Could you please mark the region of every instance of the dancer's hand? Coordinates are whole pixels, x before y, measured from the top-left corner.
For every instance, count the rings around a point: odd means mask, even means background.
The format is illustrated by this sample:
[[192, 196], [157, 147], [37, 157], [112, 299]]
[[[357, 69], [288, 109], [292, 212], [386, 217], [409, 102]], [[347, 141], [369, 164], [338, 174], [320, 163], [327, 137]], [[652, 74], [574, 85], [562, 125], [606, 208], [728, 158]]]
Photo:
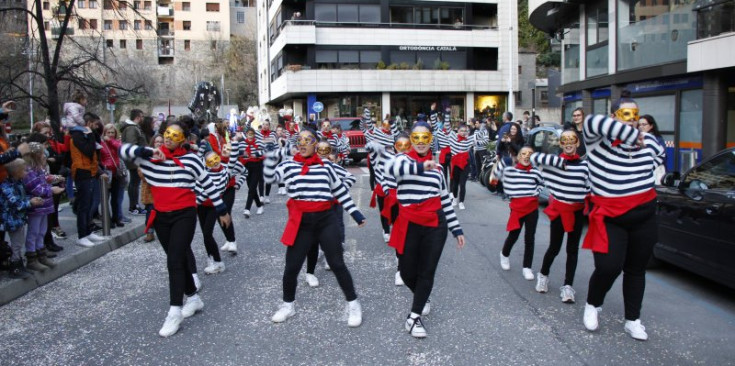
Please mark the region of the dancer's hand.
[[226, 214], [219, 217], [220, 223], [225, 227], [229, 227], [231, 224], [231, 218], [230, 214]]
[[365, 226], [366, 224], [366, 220], [364, 220], [362, 221], [358, 224], [359, 229], [360, 228], [361, 228]]
[[457, 245], [459, 249], [462, 249], [465, 245], [465, 239], [464, 235], [460, 235], [456, 237], [457, 241]]
[[152, 159], [160, 161], [165, 161], [166, 159], [165, 154], [160, 149], [155, 149], [153, 152]]
[[431, 170], [436, 169], [437, 165], [436, 161], [432, 160], [428, 160], [423, 163], [424, 169], [424, 171], [428, 171]]

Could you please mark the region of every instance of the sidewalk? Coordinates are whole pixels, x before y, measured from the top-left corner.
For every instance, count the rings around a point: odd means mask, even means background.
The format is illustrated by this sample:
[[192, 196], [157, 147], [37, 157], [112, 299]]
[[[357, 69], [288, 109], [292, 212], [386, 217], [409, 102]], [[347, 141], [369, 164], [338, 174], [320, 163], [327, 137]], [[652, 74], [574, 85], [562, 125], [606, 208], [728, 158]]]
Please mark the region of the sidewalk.
[[[58, 257], [51, 259], [57, 263], [57, 267], [41, 272], [32, 272], [32, 276], [26, 279], [12, 279], [7, 276], [7, 272], [0, 273], [0, 306], [8, 303], [39, 287], [51, 282], [99, 258], [112, 251], [140, 238], [143, 234], [145, 223], [145, 216], [127, 216], [133, 220], [122, 228], [111, 229], [110, 239], [93, 247], [87, 248], [77, 245], [76, 217], [73, 213], [69, 204], [61, 204], [59, 218], [60, 225], [67, 235], [66, 239], [54, 241], [65, 249], [56, 253]], [[127, 196], [122, 207], [127, 208]], [[97, 234], [102, 235], [102, 231]]]

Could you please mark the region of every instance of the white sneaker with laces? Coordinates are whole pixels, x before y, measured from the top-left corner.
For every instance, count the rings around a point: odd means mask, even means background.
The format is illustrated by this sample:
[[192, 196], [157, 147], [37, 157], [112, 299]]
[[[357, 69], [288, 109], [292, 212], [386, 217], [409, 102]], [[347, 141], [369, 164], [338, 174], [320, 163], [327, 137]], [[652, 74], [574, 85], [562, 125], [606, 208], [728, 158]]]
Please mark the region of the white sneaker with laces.
[[560, 288], [560, 294], [561, 300], [563, 303], [574, 304], [575, 302], [575, 290], [569, 285], [564, 285], [564, 286]]
[[162, 327], [159, 331], [159, 335], [162, 337], [168, 337], [176, 333], [179, 329], [179, 327], [183, 319], [181, 307], [172, 307], [167, 316]]
[[397, 271], [395, 275], [395, 285], [398, 286], [403, 286], [405, 285], [403, 280], [402, 279], [400, 271]]
[[266, 204], [270, 204], [271, 202], [271, 200], [267, 197], [262, 201]]
[[524, 279], [531, 281], [534, 279], [534, 275], [532, 269], [530, 268], [523, 268], [522, 272], [523, 274]]
[[224, 271], [226, 267], [222, 261], [216, 262], [218, 261], [212, 261], [211, 265], [205, 268], [204, 271], [207, 274], [215, 274], [220, 273]]
[[181, 310], [181, 314], [184, 319], [193, 316], [197, 312], [202, 310], [204, 306], [203, 302], [199, 296], [195, 294], [195, 295], [187, 298]]
[[539, 272], [537, 276], [537, 283], [535, 287], [535, 290], [540, 293], [547, 293], [548, 291], [548, 277], [544, 275]]
[[357, 327], [361, 325], [362, 321], [362, 311], [361, 306], [358, 300], [354, 300], [347, 303], [347, 307], [348, 319], [347, 323], [349, 327]]
[[644, 341], [648, 340], [648, 336], [645, 330], [645, 327], [641, 324], [640, 319], [634, 321], [626, 320], [624, 328], [626, 333], [627, 333], [633, 338], [637, 340]]
[[429, 315], [429, 314], [431, 310], [431, 305], [430, 300], [427, 300], [422, 310], [422, 311], [421, 315], [424, 316]]
[[409, 315], [405, 323], [405, 328], [413, 337], [418, 338], [424, 338], [427, 336], [427, 332], [423, 325], [420, 317], [413, 318]]
[[390, 234], [388, 233], [384, 233], [383, 235], [384, 241], [385, 243], [389, 243], [390, 239]]
[[244, 218], [250, 218], [251, 214], [250, 210], [246, 209], [243, 211], [243, 215], [246, 217]]
[[583, 318], [583, 322], [586, 329], [590, 331], [596, 331], [599, 327], [599, 323], [598, 316], [601, 309], [593, 306], [589, 304], [585, 304], [585, 306]]
[[283, 302], [280, 306], [276, 313], [272, 317], [272, 322], [276, 323], [280, 323], [284, 322], [291, 317], [295, 315], [295, 308], [293, 302]]
[[310, 287], [315, 288], [319, 286], [320, 284], [319, 280], [318, 279], [314, 274], [306, 273], [305, 278], [305, 280]]
[[86, 237], [92, 241], [97, 242], [101, 242], [111, 239], [108, 237], [100, 236], [94, 233], [91, 233]]
[[501, 251], [500, 256], [500, 264], [502, 269], [507, 271], [511, 269], [510, 268], [509, 257], [505, 257]]
[[263, 206], [257, 208], [256, 213], [258, 215], [262, 215], [264, 211], [264, 210]]
[[92, 247], [96, 245], [97, 244], [93, 242], [87, 237], [82, 238], [78, 239], [77, 244], [78, 245], [84, 247]]
[[466, 209], [465, 206], [463, 202], [459, 202], [458, 205], [459, 210], [464, 210]]

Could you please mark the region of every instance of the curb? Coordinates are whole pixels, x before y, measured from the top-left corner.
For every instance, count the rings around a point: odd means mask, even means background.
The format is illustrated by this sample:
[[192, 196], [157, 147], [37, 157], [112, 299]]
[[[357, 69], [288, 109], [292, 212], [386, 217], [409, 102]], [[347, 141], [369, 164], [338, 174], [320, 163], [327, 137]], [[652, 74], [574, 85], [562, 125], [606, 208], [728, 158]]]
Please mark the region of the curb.
[[48, 270], [41, 272], [31, 272], [32, 276], [26, 279], [11, 280], [4, 285], [0, 287], [0, 306], [7, 304], [33, 290], [51, 282], [90, 263], [95, 260], [105, 255], [134, 241], [142, 236], [145, 228], [145, 222], [128, 228], [114, 236], [109, 240], [60, 259], [55, 260], [57, 266]]

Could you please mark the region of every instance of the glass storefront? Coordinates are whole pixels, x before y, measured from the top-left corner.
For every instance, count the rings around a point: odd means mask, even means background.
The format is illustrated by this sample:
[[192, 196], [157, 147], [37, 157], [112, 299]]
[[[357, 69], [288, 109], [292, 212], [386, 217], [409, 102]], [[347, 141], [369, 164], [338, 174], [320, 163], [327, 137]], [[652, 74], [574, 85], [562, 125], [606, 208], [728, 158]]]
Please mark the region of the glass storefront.
[[465, 111], [465, 94], [421, 94], [391, 93], [390, 99], [391, 101], [391, 115], [400, 126], [409, 126], [414, 121], [419, 113], [429, 114], [432, 103], [436, 102], [440, 111], [448, 107], [451, 109], [451, 119], [453, 123], [464, 121]]
[[625, 70], [680, 60], [685, 60], [687, 56], [687, 43], [696, 38], [696, 14], [692, 11], [695, 0], [618, 0], [618, 17], [617, 66], [618, 70]]
[[362, 116], [362, 111], [365, 106], [371, 109], [373, 116], [379, 117], [381, 113], [381, 94], [368, 94], [346, 95], [338, 96], [336, 95], [320, 94], [319, 99], [324, 105], [324, 112], [320, 113], [320, 118], [330, 117], [358, 117]]
[[580, 80], [580, 35], [579, 24], [575, 24], [573, 27], [565, 30], [565, 36], [563, 40], [563, 70], [562, 74], [563, 80], [562, 79], [563, 84], [574, 82]]
[[474, 114], [476, 118], [486, 118], [491, 117], [499, 121], [502, 119], [502, 115], [507, 109], [507, 94], [496, 94], [494, 95], [479, 95], [475, 97], [474, 106]]
[[592, 113], [595, 114], [601, 114], [606, 115], [610, 114], [610, 99], [608, 98], [601, 98], [599, 99], [594, 99], [593, 102], [593, 108]]
[[[563, 106], [563, 119], [562, 124], [567, 123], [572, 123], [572, 114], [575, 109], [583, 106], [582, 100], [574, 100], [572, 101], [566, 101]], [[589, 114], [589, 111], [585, 111], [584, 110], [585, 114]]]

